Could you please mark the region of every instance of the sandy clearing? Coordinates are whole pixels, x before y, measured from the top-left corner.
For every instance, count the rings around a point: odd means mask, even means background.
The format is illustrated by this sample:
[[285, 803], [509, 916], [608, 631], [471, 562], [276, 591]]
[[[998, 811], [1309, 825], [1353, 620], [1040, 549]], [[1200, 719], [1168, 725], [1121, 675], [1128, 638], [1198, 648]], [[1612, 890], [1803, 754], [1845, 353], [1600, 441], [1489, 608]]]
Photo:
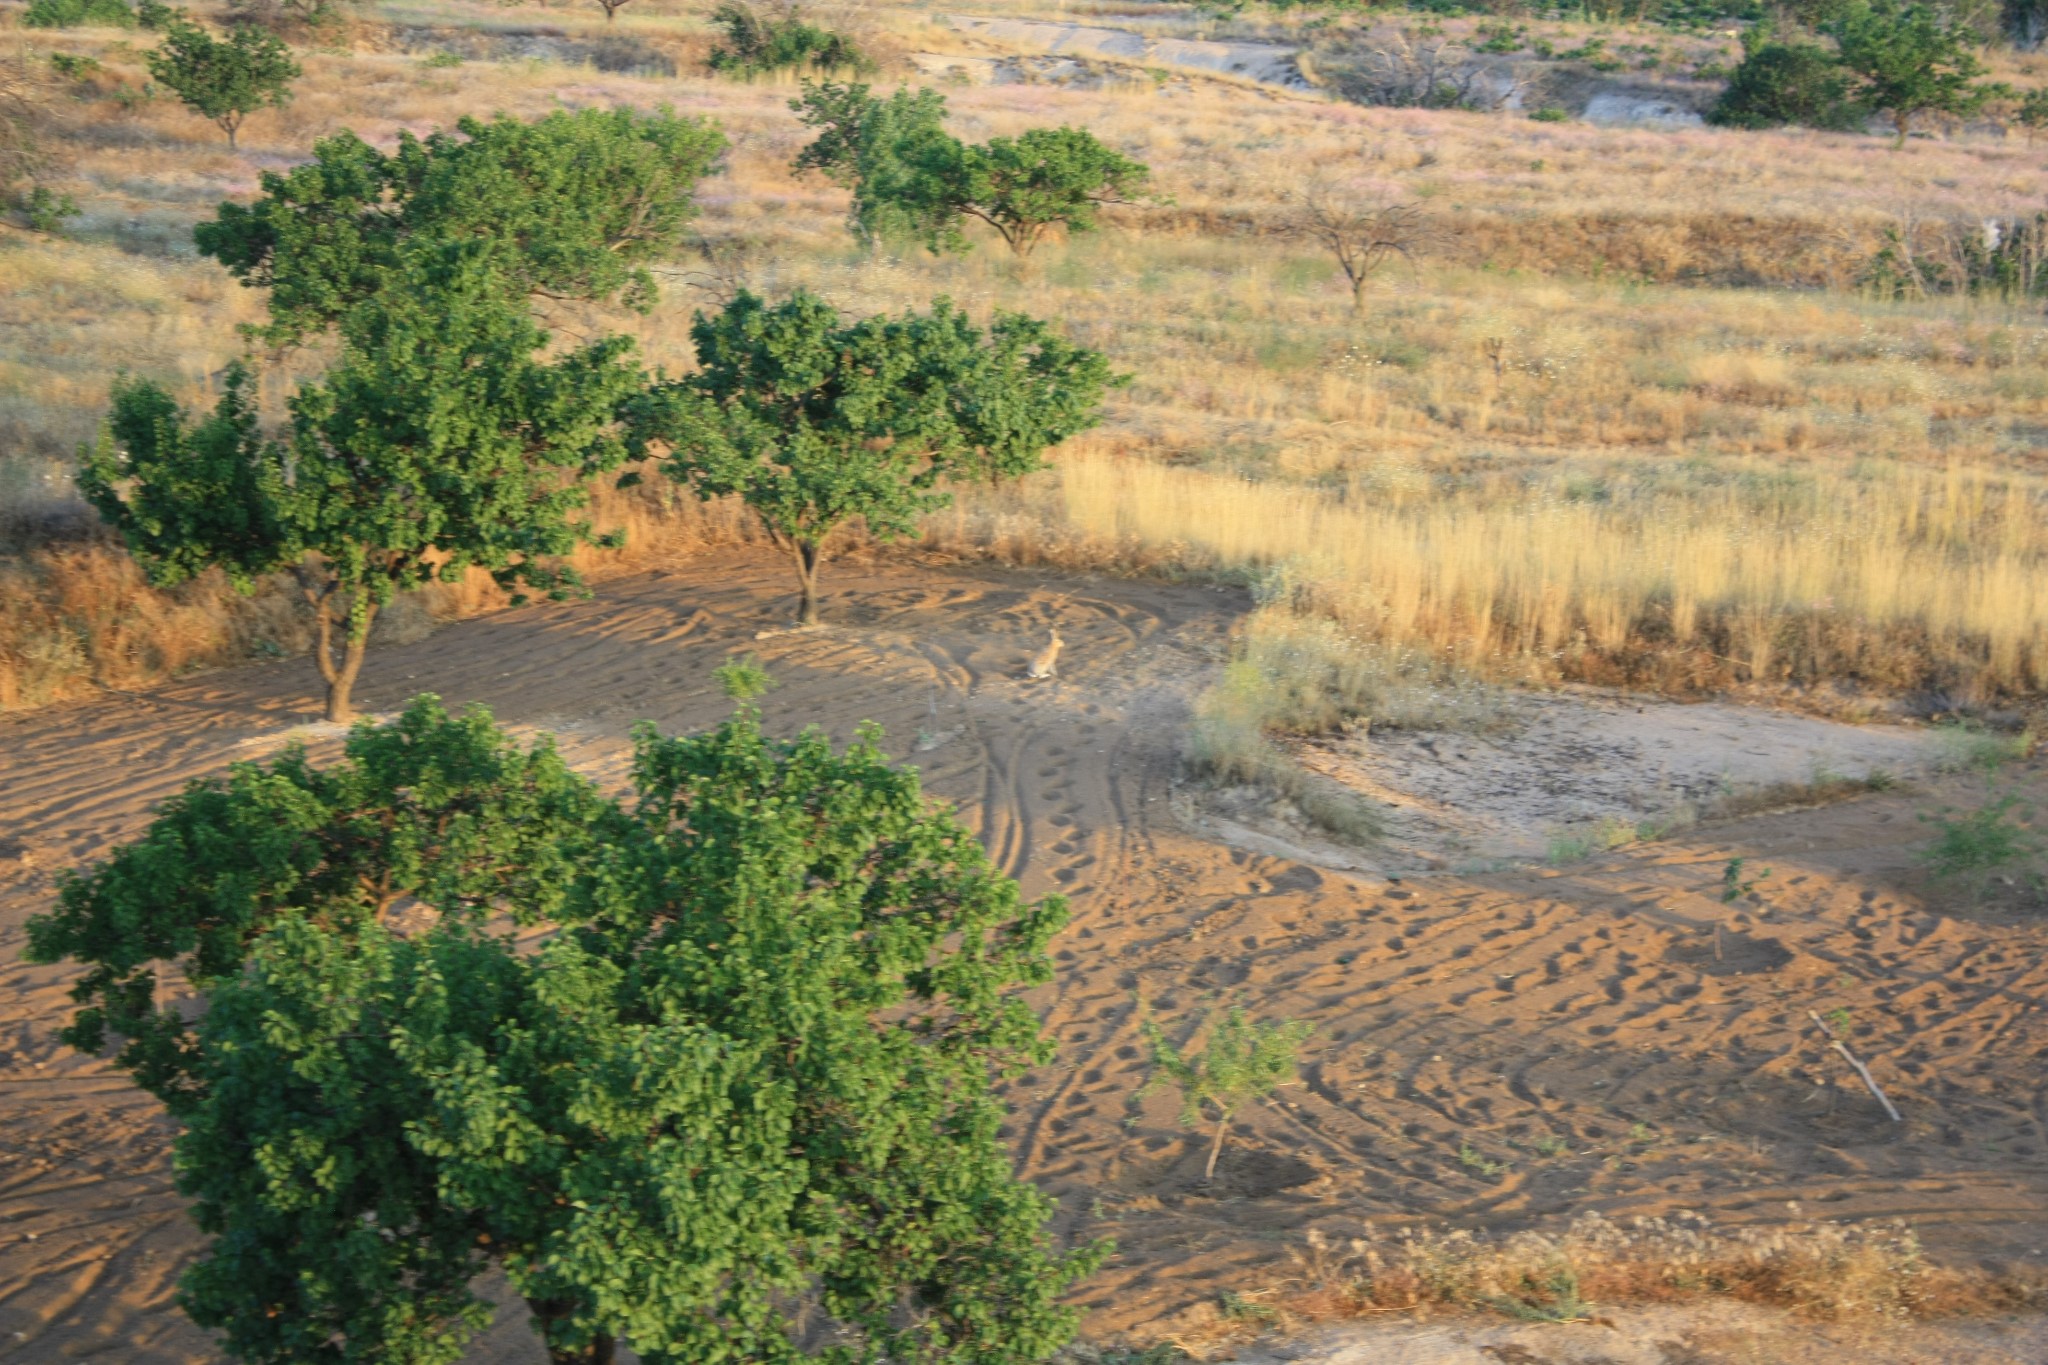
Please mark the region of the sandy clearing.
[[[1338, 1238], [1427, 1218], [1504, 1230], [1598, 1210], [1618, 1216], [1690, 1208], [1735, 1224], [1811, 1216], [1910, 1217], [1944, 1256], [2040, 1259], [2048, 1247], [2047, 934], [2037, 922], [1929, 903], [1911, 857], [1931, 791], [1704, 829], [1559, 869], [1386, 880], [1220, 844], [1176, 815], [1176, 747], [1186, 707], [1248, 603], [1235, 591], [949, 567], [840, 564], [830, 584], [831, 630], [755, 639], [789, 611], [784, 567], [748, 553], [612, 582], [593, 600], [502, 612], [372, 655], [362, 690], [365, 707], [390, 709], [418, 690], [487, 703], [509, 725], [559, 731], [570, 760], [608, 782], [622, 779], [631, 723], [695, 729], [726, 710], [711, 671], [732, 652], [756, 650], [783, 684], [765, 699], [771, 727], [817, 722], [841, 737], [873, 717], [1033, 895], [1065, 891], [1075, 918], [1055, 947], [1060, 979], [1034, 997], [1062, 1054], [1012, 1089], [1017, 1168], [1059, 1199], [1061, 1236], [1116, 1236], [1119, 1258], [1083, 1290], [1091, 1334], [1137, 1333], [1222, 1291], [1272, 1284], [1310, 1228]], [[206, 1342], [169, 1307], [175, 1272], [196, 1245], [168, 1176], [169, 1125], [117, 1075], [58, 1046], [67, 972], [19, 963], [23, 920], [48, 903], [54, 873], [100, 856], [186, 780], [267, 750], [314, 719], [310, 665], [299, 661], [236, 670], [0, 721], [0, 1052], [0, 1360], [47, 1361], [97, 1352], [142, 1365], [209, 1360]], [[1141, 999], [1176, 1032], [1224, 1001], [1316, 1024], [1301, 1088], [1242, 1120], [1213, 1188], [1198, 1181], [1203, 1142], [1178, 1126], [1171, 1095], [1131, 1098], [1147, 1075], [1136, 1024]], [[1895, 1127], [1874, 1112], [1803, 1028], [1805, 1009], [1849, 1009], [1855, 1043], [1908, 1115]], [[1765, 905], [1728, 913], [1716, 898], [1720, 867], [1738, 853], [1774, 867]], [[1069, 642], [1058, 683], [1029, 685], [1015, 675], [1055, 619]], [[530, 1360], [512, 1322], [471, 1358]], [[1503, 1165], [1489, 1176], [1457, 1160], [1464, 1143]], [[1716, 962], [1707, 929], [1725, 915], [1729, 953]]]

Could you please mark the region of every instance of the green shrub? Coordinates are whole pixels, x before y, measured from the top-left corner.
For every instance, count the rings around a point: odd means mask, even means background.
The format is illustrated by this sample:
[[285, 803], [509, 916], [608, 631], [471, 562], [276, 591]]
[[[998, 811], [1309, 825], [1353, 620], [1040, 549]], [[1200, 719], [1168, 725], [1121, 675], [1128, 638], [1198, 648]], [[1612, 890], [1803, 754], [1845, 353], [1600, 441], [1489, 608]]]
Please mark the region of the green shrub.
[[1562, 108], [1554, 106], [1545, 106], [1535, 110], [1528, 116], [1534, 121], [1549, 123], [1562, 123], [1570, 120], [1570, 114]]
[[129, 30], [137, 26], [137, 15], [124, 0], [33, 0], [21, 19], [25, 27], [40, 28], [66, 28], [84, 26], [116, 27]]
[[1833, 53], [1814, 43], [1778, 40], [1767, 35], [1760, 40], [1746, 45], [1745, 57], [1732, 74], [1730, 82], [1707, 117], [1709, 122], [1720, 126], [1755, 129], [1794, 124], [1823, 129], [1852, 130], [1861, 126], [1869, 112], [1852, 97], [1852, 80]]
[[61, 231], [64, 219], [78, 215], [80, 211], [70, 196], [59, 194], [43, 186], [36, 186], [25, 199], [24, 208], [30, 230], [53, 235]]
[[1921, 817], [1935, 828], [1936, 838], [1920, 859], [1937, 878], [1964, 886], [1974, 894], [1982, 894], [1991, 879], [2026, 864], [2042, 851], [2036, 834], [2012, 815], [2019, 798], [2009, 793], [1975, 810], [1962, 812], [1945, 811]]
[[779, 17], [764, 16], [740, 0], [728, 0], [713, 11], [712, 22], [724, 31], [727, 41], [710, 52], [707, 65], [716, 73], [751, 77], [775, 71], [801, 69], [866, 71], [872, 65], [852, 40], [835, 32], [807, 23], [795, 11]]
[[58, 75], [75, 80], [82, 80], [102, 70], [101, 62], [89, 56], [66, 53], [53, 53], [50, 57], [51, 66]]

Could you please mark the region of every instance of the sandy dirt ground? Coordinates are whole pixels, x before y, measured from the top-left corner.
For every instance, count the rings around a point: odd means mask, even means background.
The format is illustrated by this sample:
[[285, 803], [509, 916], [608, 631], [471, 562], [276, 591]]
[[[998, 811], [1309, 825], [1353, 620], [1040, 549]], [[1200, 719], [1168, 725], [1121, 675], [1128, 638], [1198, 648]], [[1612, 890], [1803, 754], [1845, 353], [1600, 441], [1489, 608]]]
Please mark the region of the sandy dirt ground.
[[[1060, 977], [1036, 997], [1061, 1056], [1012, 1088], [1017, 1169], [1060, 1200], [1060, 1236], [1117, 1238], [1118, 1258], [1082, 1290], [1091, 1336], [1137, 1335], [1220, 1294], [1278, 1284], [1304, 1234], [1382, 1233], [1421, 1220], [1509, 1230], [1596, 1210], [1616, 1216], [1690, 1209], [1731, 1225], [1827, 1217], [1912, 1219], [1937, 1255], [1958, 1260], [2048, 1261], [2046, 929], [2016, 913], [1935, 901], [1913, 862], [1920, 811], [1969, 794], [1952, 778], [1820, 810], [1708, 826], [1561, 867], [1387, 878], [1260, 852], [1209, 836], [1177, 783], [1177, 749], [1189, 699], [1221, 656], [1246, 599], [1228, 590], [938, 567], [836, 565], [824, 632], [768, 635], [790, 611], [784, 566], [743, 554], [610, 582], [594, 600], [505, 612], [372, 653], [361, 690], [364, 709], [389, 711], [420, 690], [486, 704], [510, 726], [557, 731], [570, 760], [608, 782], [622, 779], [631, 724], [701, 728], [726, 711], [711, 670], [734, 652], [756, 650], [782, 684], [764, 700], [772, 727], [820, 723], [842, 738], [872, 717], [1033, 895], [1068, 894], [1075, 916], [1055, 946]], [[150, 1365], [212, 1360], [206, 1340], [170, 1306], [176, 1274], [197, 1245], [169, 1176], [170, 1125], [119, 1074], [56, 1043], [69, 969], [21, 964], [24, 919], [49, 904], [54, 878], [140, 831], [153, 805], [191, 779], [302, 737], [320, 747], [308, 662], [256, 666], [0, 721], [0, 1361], [96, 1358]], [[1132, 1098], [1149, 1073], [1138, 1027], [1141, 1001], [1177, 1036], [1225, 1002], [1315, 1023], [1301, 1085], [1241, 1120], [1212, 1187], [1199, 1180], [1206, 1138], [1180, 1128], [1171, 1094]], [[1807, 1009], [1849, 1011], [1851, 1039], [1906, 1114], [1890, 1124], [1807, 1026]], [[1760, 902], [1729, 911], [1718, 898], [1722, 867], [1736, 855], [1772, 869]], [[1068, 641], [1059, 681], [1028, 684], [1017, 675], [1055, 621]], [[539, 1361], [511, 1322], [473, 1353], [476, 1361]], [[1774, 1350], [1742, 1360], [1830, 1358]]]

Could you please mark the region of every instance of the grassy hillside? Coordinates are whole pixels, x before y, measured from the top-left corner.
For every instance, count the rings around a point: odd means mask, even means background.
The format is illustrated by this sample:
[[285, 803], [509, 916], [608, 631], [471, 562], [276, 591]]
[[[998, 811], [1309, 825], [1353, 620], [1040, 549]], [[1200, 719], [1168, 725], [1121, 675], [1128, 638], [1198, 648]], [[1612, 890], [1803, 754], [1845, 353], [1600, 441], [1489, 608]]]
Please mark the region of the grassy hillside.
[[[1153, 166], [1156, 200], [1114, 211], [1105, 230], [1013, 260], [989, 237], [964, 257], [860, 252], [843, 228], [845, 193], [787, 168], [807, 134], [787, 107], [794, 81], [733, 82], [705, 75], [706, 17], [669, 0], [635, 0], [610, 27], [589, 8], [403, 3], [368, 12], [333, 49], [309, 51], [294, 103], [251, 118], [234, 153], [203, 120], [146, 87], [146, 32], [24, 30], [9, 7], [0, 58], [41, 72], [54, 52], [94, 58], [98, 70], [54, 81], [69, 190], [82, 212], [57, 236], [0, 228], [0, 708], [304, 644], [297, 611], [282, 591], [239, 600], [217, 582], [152, 592], [70, 495], [67, 469], [123, 370], [204, 400], [262, 302], [190, 250], [189, 226], [342, 127], [380, 142], [478, 114], [627, 103], [716, 116], [735, 143], [726, 171], [705, 185], [707, 260], [676, 261], [652, 315], [573, 318], [634, 334], [657, 364], [688, 365], [687, 318], [720, 284], [815, 288], [852, 313], [917, 306], [946, 293], [977, 314], [1014, 308], [1053, 318], [1135, 376], [1102, 429], [1062, 451], [1058, 469], [1001, 498], [970, 496], [930, 525], [931, 546], [1001, 557], [1281, 578], [1285, 610], [1331, 618], [1358, 648], [1418, 647], [1459, 667], [1506, 677], [1624, 683], [1681, 693], [1764, 688], [1847, 713], [1906, 696], [1944, 707], [2025, 700], [2048, 684], [2047, 342], [2039, 297], [1882, 297], [1865, 285], [1892, 232], [1934, 253], [1991, 219], [2022, 220], [2048, 204], [2048, 161], [2022, 137], [1961, 126], [1893, 152], [1882, 138], [1850, 134], [1613, 128], [1499, 112], [1373, 108], [1225, 80], [1106, 71], [1073, 83], [948, 87], [952, 130], [974, 140], [1045, 124], [1076, 123]], [[1428, 231], [1353, 307], [1337, 267], [1292, 225], [1312, 167], [1361, 196], [1418, 205]], [[659, 487], [608, 503], [606, 517], [633, 524], [641, 557], [746, 533], [736, 515], [706, 516]], [[976, 50], [933, 9], [877, 10], [864, 22], [888, 82], [914, 77], [911, 55]], [[264, 356], [264, 394], [273, 411], [321, 355]], [[491, 605], [482, 587], [438, 593], [392, 628]], [[1685, 75], [1733, 43], [1649, 35]], [[1285, 40], [1287, 24], [1207, 25], [1185, 15], [1159, 27]], [[1131, 7], [1095, 6], [1081, 22], [1133, 23]], [[1627, 31], [1547, 25], [1563, 41]]]

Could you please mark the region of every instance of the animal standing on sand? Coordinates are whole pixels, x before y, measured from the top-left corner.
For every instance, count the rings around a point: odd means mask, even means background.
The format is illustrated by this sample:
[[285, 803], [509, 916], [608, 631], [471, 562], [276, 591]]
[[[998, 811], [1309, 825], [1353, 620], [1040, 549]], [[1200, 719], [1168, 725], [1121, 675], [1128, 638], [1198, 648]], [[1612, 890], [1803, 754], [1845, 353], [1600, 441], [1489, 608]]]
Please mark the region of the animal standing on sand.
[[1055, 627], [1050, 632], [1049, 643], [1033, 657], [1027, 668], [1026, 678], [1030, 680], [1057, 678], [1057, 659], [1065, 643]]

